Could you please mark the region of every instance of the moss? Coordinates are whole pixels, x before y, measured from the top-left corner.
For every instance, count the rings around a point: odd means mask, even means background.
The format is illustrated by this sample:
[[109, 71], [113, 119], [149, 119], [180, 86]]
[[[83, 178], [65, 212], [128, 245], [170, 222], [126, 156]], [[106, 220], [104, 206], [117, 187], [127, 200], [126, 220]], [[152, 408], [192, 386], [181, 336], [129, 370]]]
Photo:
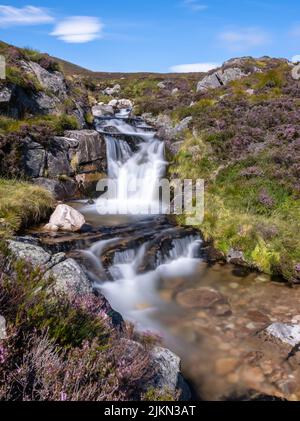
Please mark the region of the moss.
[[50, 193], [44, 189], [23, 181], [0, 179], [0, 234], [3, 238], [11, 235], [29, 224], [35, 224], [46, 218], [54, 205], [53, 199]]

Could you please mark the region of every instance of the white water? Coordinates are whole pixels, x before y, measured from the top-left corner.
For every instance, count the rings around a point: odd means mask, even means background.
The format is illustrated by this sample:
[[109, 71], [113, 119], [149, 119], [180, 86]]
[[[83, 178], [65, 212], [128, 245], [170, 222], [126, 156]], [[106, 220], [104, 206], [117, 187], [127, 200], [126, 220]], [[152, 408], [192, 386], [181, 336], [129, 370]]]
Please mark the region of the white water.
[[157, 139], [154, 132], [139, 131], [133, 126], [128, 124], [122, 119], [109, 119], [109, 125], [114, 127], [122, 134], [136, 138], [137, 152], [133, 152], [130, 146], [126, 141], [112, 135], [106, 135], [105, 137], [107, 148], [108, 174], [110, 179], [115, 180], [115, 190], [112, 197], [102, 196], [97, 200], [97, 209], [100, 214], [112, 214], [116, 213], [121, 214], [151, 214], [151, 209], [159, 209], [157, 197], [157, 181], [161, 179], [165, 173], [167, 163], [164, 157], [164, 143]]
[[[96, 243], [88, 250], [84, 252], [94, 270], [92, 278], [95, 282], [95, 287], [100, 289], [116, 311], [120, 312], [125, 319], [135, 322], [142, 329], [148, 328], [157, 329], [158, 327], [151, 317], [153, 311], [163, 304], [157, 293], [158, 284], [163, 277], [169, 277], [188, 276], [193, 273], [199, 262], [198, 256], [201, 245], [200, 237], [194, 236], [185, 236], [187, 237], [173, 239], [169, 250], [162, 251], [158, 251], [156, 257], [156, 268], [146, 273], [140, 273], [139, 269], [147, 258], [148, 242], [133, 250], [132, 245], [126, 250], [116, 248], [111, 265], [105, 269], [100, 262], [106, 248], [111, 245], [122, 243], [122, 239], [114, 238]], [[111, 134], [105, 136], [107, 148], [108, 170], [109, 177], [117, 181], [118, 188], [116, 195], [111, 201], [110, 206], [134, 204], [139, 212], [151, 204], [155, 198], [154, 192], [157, 181], [164, 176], [167, 163], [164, 156], [164, 143], [156, 138], [154, 133], [141, 132], [121, 119], [110, 119], [108, 125], [116, 127], [120, 133], [136, 137], [137, 143], [137, 149], [134, 153], [132, 148], [125, 140]], [[133, 184], [140, 179], [141, 183], [135, 191], [126, 196], [127, 186]], [[153, 230], [154, 234], [158, 236], [164, 232], [156, 232], [150, 217], [148, 230]], [[97, 210], [99, 210], [102, 199], [97, 200]], [[174, 235], [174, 230], [170, 229], [167, 235]]]

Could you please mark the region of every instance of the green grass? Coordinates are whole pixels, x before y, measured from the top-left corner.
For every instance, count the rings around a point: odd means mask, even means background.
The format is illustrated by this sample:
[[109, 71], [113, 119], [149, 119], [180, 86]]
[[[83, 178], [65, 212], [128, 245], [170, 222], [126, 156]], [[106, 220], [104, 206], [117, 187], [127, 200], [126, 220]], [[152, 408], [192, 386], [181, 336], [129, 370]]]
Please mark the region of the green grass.
[[7, 237], [12, 235], [22, 228], [31, 224], [37, 223], [46, 218], [54, 205], [54, 201], [50, 193], [44, 189], [26, 182], [14, 180], [7, 180], [0, 177], [0, 237]]
[[79, 124], [76, 117], [64, 114], [59, 116], [51, 115], [45, 115], [37, 116], [29, 118], [22, 120], [17, 120], [4, 116], [0, 116], [0, 133], [5, 134], [18, 131], [24, 127], [46, 127], [52, 130], [54, 134], [59, 135], [63, 135], [65, 130], [75, 130], [79, 129]]
[[[280, 274], [289, 280], [296, 276], [295, 267], [300, 261], [300, 237], [295, 233], [300, 232], [300, 199], [295, 197], [288, 181], [284, 184], [278, 182], [274, 175], [274, 164], [269, 158], [268, 152], [262, 152], [254, 157], [250, 157], [241, 161], [229, 163], [225, 168], [220, 167], [218, 172], [218, 161], [209, 148], [210, 143], [219, 139], [207, 137], [194, 138], [189, 135], [170, 168], [170, 175], [182, 178], [204, 178], [207, 182], [205, 196], [205, 215], [204, 222], [199, 227], [207, 240], [213, 239], [216, 248], [226, 255], [231, 248], [243, 251], [245, 258], [250, 265], [268, 274]], [[242, 171], [254, 165], [262, 170], [262, 175], [243, 176]], [[267, 194], [271, 202], [271, 206], [266, 205], [260, 198], [261, 191]], [[185, 217], [178, 220], [185, 223]], [[217, 175], [213, 176], [215, 170]]]

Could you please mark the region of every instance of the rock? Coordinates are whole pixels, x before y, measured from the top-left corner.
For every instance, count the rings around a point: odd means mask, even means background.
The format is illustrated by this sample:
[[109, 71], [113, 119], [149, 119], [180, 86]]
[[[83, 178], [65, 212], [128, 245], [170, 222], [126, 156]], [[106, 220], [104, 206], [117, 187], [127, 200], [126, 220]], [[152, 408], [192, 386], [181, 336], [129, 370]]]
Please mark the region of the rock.
[[228, 253], [226, 258], [228, 263], [231, 263], [237, 265], [244, 266], [246, 265], [247, 267], [247, 263], [244, 256], [243, 252], [238, 250], [230, 249]]
[[74, 170], [71, 165], [68, 149], [69, 149], [69, 145], [65, 141], [64, 143], [64, 138], [54, 137], [51, 141], [50, 147], [47, 153], [47, 177], [54, 178], [63, 175], [69, 176], [74, 174]]
[[70, 179], [68, 180], [60, 181], [52, 179], [44, 178], [40, 177], [42, 178], [37, 178], [33, 180], [32, 179], [33, 184], [39, 185], [40, 186], [44, 188], [50, 192], [56, 200], [63, 200], [74, 197], [78, 187], [76, 182]]
[[111, 88], [112, 87], [107, 87], [103, 92], [104, 96], [105, 95], [111, 96], [119, 94], [121, 91], [121, 86], [119, 84], [115, 84], [117, 85], [113, 85], [115, 86]]
[[92, 287], [88, 279], [83, 270], [79, 265], [74, 259], [68, 259], [60, 263], [59, 263], [53, 267], [45, 274], [46, 278], [50, 276], [56, 278], [55, 289], [56, 292], [65, 293], [69, 293], [79, 295], [83, 295], [92, 293]]
[[31, 240], [25, 237], [21, 237], [16, 240], [8, 240], [8, 247], [9, 249], [17, 259], [21, 259], [25, 260], [29, 262], [34, 266], [45, 266], [50, 262], [51, 258], [51, 254], [46, 251]]
[[295, 325], [291, 324], [277, 323], [273, 323], [264, 330], [264, 334], [271, 339], [275, 339], [278, 341], [291, 347], [295, 347], [296, 345], [300, 344], [300, 325], [298, 324]]
[[215, 89], [227, 85], [230, 81], [238, 80], [248, 75], [248, 74], [244, 72], [238, 67], [234, 67], [223, 70], [222, 69], [209, 75], [204, 77], [197, 85], [197, 92], [206, 91], [209, 89]]
[[178, 88], [174, 88], [171, 93], [172, 96], [178, 95], [176, 94], [180, 91], [179, 90]]
[[76, 153], [77, 159], [76, 159], [79, 166], [84, 164], [95, 163], [95, 171], [105, 171], [107, 166], [106, 159], [106, 146], [104, 138], [95, 130], [73, 130], [71, 131], [66, 131], [64, 136], [78, 141], [78, 147]]
[[166, 85], [164, 82], [159, 82], [157, 85], [158, 88], [161, 89], [166, 89], [167, 86]]
[[56, 71], [50, 72], [42, 67], [37, 63], [33, 62], [28, 62], [29, 65], [36, 76], [38, 80], [45, 90], [46, 90], [63, 100], [67, 98], [67, 88], [64, 76], [61, 72]]
[[187, 308], [199, 308], [208, 309], [212, 308], [218, 304], [227, 304], [227, 300], [222, 294], [215, 290], [211, 288], [205, 287], [197, 289], [192, 289], [181, 292], [177, 295], [177, 301], [182, 307]]
[[158, 389], [163, 390], [168, 390], [174, 392], [179, 389], [181, 393], [181, 400], [189, 400], [191, 396], [190, 390], [188, 386], [184, 380], [181, 374], [181, 362], [180, 358], [169, 350], [164, 348], [159, 347], [155, 347], [152, 352], [153, 361], [157, 366], [157, 370], [155, 378], [153, 381], [153, 386]]
[[49, 223], [45, 226], [45, 230], [49, 229], [51, 232], [54, 228], [58, 227], [58, 229], [65, 231], [70, 231], [75, 232], [80, 230], [85, 223], [85, 218], [78, 211], [67, 205], [58, 205], [54, 212], [51, 216]]
[[7, 338], [6, 321], [6, 319], [2, 316], [0, 314], [0, 340], [3, 340]]
[[108, 105], [114, 108], [119, 110], [124, 109], [132, 109], [134, 105], [132, 101], [127, 99], [120, 99], [118, 100], [114, 100], [110, 101]]
[[254, 95], [255, 92], [254, 89], [248, 89], [247, 88], [246, 93], [251, 96]]
[[42, 145], [36, 142], [34, 142], [29, 138], [24, 141], [23, 146], [23, 152], [25, 171], [26, 175], [32, 178], [36, 178], [42, 176], [44, 172], [46, 160], [46, 152]]
[[175, 135], [179, 133], [180, 133], [188, 128], [190, 124], [193, 119], [194, 118], [190, 116], [183, 119], [180, 123], [175, 126], [174, 131]]
[[36, 114], [40, 113], [41, 114], [56, 114], [57, 112], [57, 108], [60, 103], [60, 102], [57, 97], [50, 96], [43, 92], [39, 92], [38, 94], [32, 94], [32, 98], [37, 107], [35, 113]]
[[0, 105], [4, 104], [8, 104], [11, 100], [12, 96], [12, 88], [6, 86], [0, 90]]
[[114, 109], [111, 105], [103, 104], [99, 104], [92, 107], [92, 113], [94, 117], [97, 117], [110, 116], [114, 115]]

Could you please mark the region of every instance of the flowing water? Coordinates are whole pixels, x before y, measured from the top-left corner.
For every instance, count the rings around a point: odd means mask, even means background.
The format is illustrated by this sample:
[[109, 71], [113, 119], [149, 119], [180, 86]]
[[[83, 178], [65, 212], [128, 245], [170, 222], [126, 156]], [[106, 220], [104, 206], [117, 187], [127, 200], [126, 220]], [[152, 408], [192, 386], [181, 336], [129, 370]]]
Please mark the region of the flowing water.
[[[254, 389], [271, 395], [281, 393], [280, 386], [268, 375], [267, 364], [271, 359], [275, 371], [280, 369], [280, 357], [261, 344], [254, 333], [273, 321], [289, 321], [298, 311], [299, 294], [297, 289], [291, 300], [290, 290], [278, 283], [272, 281], [267, 277], [228, 265], [209, 265], [206, 260], [201, 237], [195, 230], [177, 228], [162, 215], [150, 216], [142, 213], [155, 201], [155, 182], [165, 174], [167, 164], [164, 155], [164, 144], [140, 119], [127, 119], [122, 115], [117, 118], [97, 120], [96, 128], [104, 134], [107, 146], [108, 176], [115, 181], [118, 187], [115, 196], [109, 202], [109, 210], [133, 208], [137, 214], [121, 212], [112, 215], [101, 215], [103, 198], [99, 198], [95, 205], [75, 204], [94, 227], [103, 229], [104, 234], [99, 241], [94, 241], [82, 251], [89, 274], [95, 285], [108, 299], [114, 309], [121, 313], [124, 319], [134, 322], [138, 329], [155, 331], [163, 338], [163, 343], [182, 357], [184, 374], [194, 387], [196, 397], [206, 399], [220, 399], [233, 393], [241, 393], [245, 390]], [[127, 185], [134, 184], [137, 178], [142, 181], [132, 193], [125, 195]]]

